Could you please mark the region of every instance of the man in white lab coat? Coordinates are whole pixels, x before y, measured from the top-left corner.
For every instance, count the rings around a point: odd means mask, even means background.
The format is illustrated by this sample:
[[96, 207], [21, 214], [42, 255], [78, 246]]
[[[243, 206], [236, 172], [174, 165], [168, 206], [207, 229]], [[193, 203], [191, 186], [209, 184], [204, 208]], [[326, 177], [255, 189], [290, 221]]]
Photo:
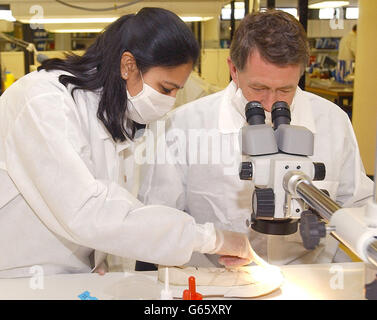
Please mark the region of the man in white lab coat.
[[[291, 124], [304, 126], [314, 133], [315, 138], [313, 161], [325, 163], [327, 180], [314, 182], [317, 187], [328, 190], [333, 199], [343, 206], [361, 205], [372, 195], [373, 183], [366, 175], [360, 158], [357, 142], [350, 122], [346, 114], [336, 105], [329, 101], [300, 89], [298, 83], [308, 59], [308, 50], [305, 32], [295, 18], [283, 12], [271, 11], [246, 16], [235, 33], [228, 60], [232, 81], [224, 90], [182, 106], [170, 113], [165, 122], [155, 123], [151, 130], [159, 146], [166, 142], [165, 160], [161, 158], [161, 147], [155, 159], [149, 159], [142, 172], [142, 183], [139, 196], [143, 202], [151, 204], [162, 204], [178, 208], [191, 214], [198, 223], [212, 222], [219, 228], [247, 233], [254, 249], [260, 256], [275, 264], [320, 263], [344, 260], [349, 258], [339, 250], [337, 241], [329, 236], [314, 250], [310, 251], [304, 248], [298, 232], [289, 236], [268, 236], [252, 231], [246, 222], [251, 217], [251, 197], [254, 187], [252, 181], [239, 180], [238, 167], [242, 159], [241, 151], [237, 142], [240, 129], [245, 125], [245, 106], [248, 101], [260, 101], [265, 111], [267, 123], [271, 123], [271, 106], [276, 101], [287, 101], [291, 111]], [[217, 265], [213, 256], [205, 254], [194, 254], [189, 265], [210, 266]]]
[[356, 57], [357, 41], [357, 25], [354, 25], [351, 31], [346, 34], [339, 42], [339, 47], [337, 67], [336, 74], [336, 80], [339, 82], [343, 82], [347, 81], [347, 76], [354, 73], [354, 65]]
[[349, 32], [340, 40], [339, 47], [338, 59], [341, 60], [346, 60], [346, 61], [350, 60], [354, 61], [355, 59], [356, 53], [357, 33], [357, 25], [354, 25], [351, 31]]

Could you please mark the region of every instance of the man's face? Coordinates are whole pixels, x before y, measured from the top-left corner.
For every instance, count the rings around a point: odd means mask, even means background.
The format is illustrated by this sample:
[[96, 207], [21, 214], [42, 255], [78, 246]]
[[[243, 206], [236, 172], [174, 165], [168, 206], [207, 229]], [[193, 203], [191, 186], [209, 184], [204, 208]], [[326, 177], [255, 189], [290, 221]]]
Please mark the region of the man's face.
[[243, 71], [238, 71], [230, 59], [228, 59], [228, 63], [233, 81], [240, 87], [245, 98], [249, 101], [259, 101], [267, 112], [271, 112], [273, 103], [277, 101], [285, 101], [289, 105], [291, 105], [301, 74], [301, 65], [289, 65], [281, 67], [263, 60], [258, 51], [255, 49], [248, 59]]

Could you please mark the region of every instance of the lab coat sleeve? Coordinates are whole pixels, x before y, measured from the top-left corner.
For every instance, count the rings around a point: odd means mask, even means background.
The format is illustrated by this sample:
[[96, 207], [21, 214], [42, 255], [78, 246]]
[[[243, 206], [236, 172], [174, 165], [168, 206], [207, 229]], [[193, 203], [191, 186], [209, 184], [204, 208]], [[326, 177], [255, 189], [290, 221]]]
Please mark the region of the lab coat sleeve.
[[5, 156], [8, 173], [27, 202], [44, 225], [55, 233], [77, 244], [116, 255], [165, 265], [181, 265], [189, 260], [193, 251], [199, 249], [212, 250], [215, 244], [213, 225], [196, 225], [194, 219], [187, 214], [174, 208], [162, 206], [145, 206], [126, 190], [113, 181], [102, 181], [95, 179], [79, 155], [80, 144], [75, 142], [83, 139], [78, 117], [72, 116], [72, 108], [67, 108], [68, 96], [57, 94], [41, 94], [28, 101], [8, 131], [5, 141]]
[[[186, 150], [186, 135], [183, 129], [176, 129], [172, 127], [171, 119], [166, 117], [166, 121], [161, 121], [153, 123], [148, 129], [148, 134], [145, 140], [146, 149], [150, 150], [149, 146], [154, 145], [152, 161], [146, 161], [141, 167], [141, 183], [138, 195], [139, 200], [146, 204], [163, 205], [176, 208], [185, 211], [186, 209], [186, 197], [185, 199], [186, 187], [187, 157]], [[210, 252], [208, 243], [198, 241], [195, 250], [202, 253], [206, 253]], [[215, 239], [214, 229], [212, 223], [206, 223], [207, 228], [211, 225], [211, 239]], [[204, 229], [199, 233], [206, 234], [209, 232]], [[158, 128], [162, 123], [162, 131]]]
[[344, 152], [342, 156], [343, 162], [341, 165], [341, 173], [337, 195], [337, 201], [344, 207], [352, 207], [365, 205], [368, 200], [373, 196], [373, 182], [366, 174], [360, 155], [360, 153], [356, 137], [351, 124], [347, 116], [344, 114], [342, 115], [346, 118], [345, 123], [344, 134]]

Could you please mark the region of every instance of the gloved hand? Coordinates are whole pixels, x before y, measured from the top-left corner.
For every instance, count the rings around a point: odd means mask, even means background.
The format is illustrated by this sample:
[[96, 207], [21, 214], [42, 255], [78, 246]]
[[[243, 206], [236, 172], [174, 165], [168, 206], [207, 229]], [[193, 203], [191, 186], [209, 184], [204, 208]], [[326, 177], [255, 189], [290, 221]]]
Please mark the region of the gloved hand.
[[246, 234], [224, 230], [216, 229], [216, 242], [215, 249], [211, 253], [222, 255], [219, 259], [219, 263], [227, 267], [237, 267], [251, 263], [253, 261], [259, 265], [264, 266], [267, 264], [264, 260], [259, 257], [252, 248]]
[[108, 267], [105, 261], [101, 262], [92, 272], [94, 273], [98, 273], [100, 276], [105, 275], [106, 272], [108, 272]]

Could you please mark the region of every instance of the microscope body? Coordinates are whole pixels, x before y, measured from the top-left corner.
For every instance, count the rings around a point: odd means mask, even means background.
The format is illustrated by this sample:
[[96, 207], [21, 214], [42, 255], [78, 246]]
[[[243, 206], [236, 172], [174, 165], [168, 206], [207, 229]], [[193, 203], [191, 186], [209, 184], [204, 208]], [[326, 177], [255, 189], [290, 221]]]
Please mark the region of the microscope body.
[[[308, 207], [303, 200], [288, 193], [283, 187], [284, 178], [287, 172], [298, 170], [313, 180], [323, 180], [325, 176], [325, 168], [323, 164], [313, 163], [309, 156], [313, 155], [314, 147], [314, 134], [305, 127], [290, 125], [290, 112], [286, 103], [280, 102], [272, 112], [274, 127], [264, 123], [263, 117], [255, 120], [249, 111], [248, 125], [242, 128], [242, 151], [244, 155], [250, 156], [250, 161], [241, 163], [240, 172], [240, 179], [254, 181], [255, 188], [252, 198], [252, 204], [251, 227], [257, 231], [268, 234], [286, 235], [297, 232], [297, 225], [301, 215]], [[252, 111], [261, 113], [255, 101]]]

